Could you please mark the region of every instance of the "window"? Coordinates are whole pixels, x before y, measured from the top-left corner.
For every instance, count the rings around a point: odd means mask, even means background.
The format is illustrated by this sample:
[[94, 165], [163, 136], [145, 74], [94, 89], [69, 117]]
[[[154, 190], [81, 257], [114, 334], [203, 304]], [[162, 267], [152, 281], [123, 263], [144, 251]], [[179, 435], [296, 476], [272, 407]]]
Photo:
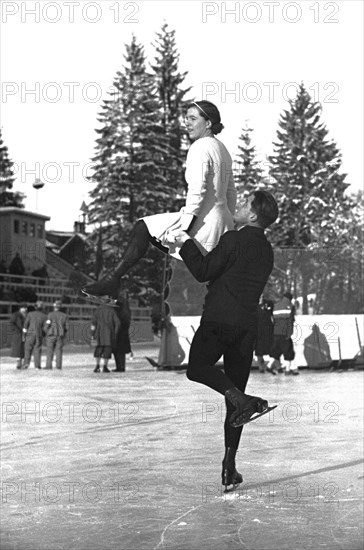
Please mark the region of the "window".
[[19, 234], [19, 220], [14, 220], [14, 224], [13, 226], [14, 232], [15, 234]]
[[25, 235], [25, 237], [28, 233], [28, 223], [24, 221], [22, 223], [22, 235]]
[[29, 233], [30, 237], [35, 237], [35, 225], [36, 224], [32, 223], [30, 225], [30, 231]]
[[43, 238], [43, 226], [42, 224], [38, 224], [38, 238]]

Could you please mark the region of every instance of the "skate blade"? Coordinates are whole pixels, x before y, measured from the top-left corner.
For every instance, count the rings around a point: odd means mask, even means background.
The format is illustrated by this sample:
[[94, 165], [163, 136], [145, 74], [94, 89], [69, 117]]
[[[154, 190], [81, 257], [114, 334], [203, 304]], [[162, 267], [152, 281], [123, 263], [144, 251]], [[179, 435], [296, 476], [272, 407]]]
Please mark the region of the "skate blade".
[[100, 297], [89, 294], [83, 291], [81, 292], [86, 296], [89, 301], [98, 305], [105, 305], [113, 307], [118, 307], [116, 301], [118, 300], [107, 297]]
[[277, 405], [276, 405], [268, 407], [265, 411], [264, 411], [260, 413], [254, 413], [248, 420], [241, 422], [240, 422], [237, 424], [232, 424], [233, 427], [240, 427], [251, 422], [268, 413], [274, 409], [277, 408]]
[[223, 487], [225, 487], [223, 493], [232, 493], [238, 489], [239, 489], [239, 486], [244, 482], [242, 481], [243, 482], [228, 485], [224, 485], [223, 483]]

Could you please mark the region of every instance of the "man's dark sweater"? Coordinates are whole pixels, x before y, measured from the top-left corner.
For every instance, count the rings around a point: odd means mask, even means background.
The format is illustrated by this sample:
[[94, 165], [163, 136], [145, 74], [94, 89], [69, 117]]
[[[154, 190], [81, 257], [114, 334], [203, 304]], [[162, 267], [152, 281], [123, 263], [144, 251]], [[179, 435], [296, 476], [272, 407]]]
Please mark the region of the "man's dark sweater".
[[254, 329], [257, 324], [257, 308], [259, 300], [273, 267], [273, 250], [262, 229], [254, 226], [246, 226], [238, 231], [229, 231], [222, 236], [217, 246], [204, 257], [192, 239], [187, 240], [180, 249], [180, 254], [193, 276], [200, 282], [209, 281], [208, 290], [205, 300], [201, 322], [205, 321], [226, 324], [245, 329]]

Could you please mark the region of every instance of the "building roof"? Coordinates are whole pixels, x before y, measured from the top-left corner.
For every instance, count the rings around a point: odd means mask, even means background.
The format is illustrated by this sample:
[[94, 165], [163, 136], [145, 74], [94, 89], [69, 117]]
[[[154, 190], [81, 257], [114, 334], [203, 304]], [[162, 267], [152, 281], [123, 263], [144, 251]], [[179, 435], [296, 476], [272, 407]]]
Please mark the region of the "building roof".
[[45, 221], [49, 221], [51, 218], [47, 216], [33, 212], [17, 207], [0, 207], [0, 215], [9, 214], [13, 214], [30, 216], [36, 218], [41, 219]]

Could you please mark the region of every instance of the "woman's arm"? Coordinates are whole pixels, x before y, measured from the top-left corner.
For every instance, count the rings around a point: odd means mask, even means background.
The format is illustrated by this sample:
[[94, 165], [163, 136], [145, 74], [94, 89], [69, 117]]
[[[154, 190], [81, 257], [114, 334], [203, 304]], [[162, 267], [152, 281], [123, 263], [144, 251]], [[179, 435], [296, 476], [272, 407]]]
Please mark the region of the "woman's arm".
[[[187, 157], [185, 177], [188, 185], [188, 188], [185, 207], [183, 208], [182, 225], [182, 229], [187, 230], [194, 218], [194, 217], [198, 217], [202, 202], [203, 202], [206, 192], [209, 175], [210, 173], [211, 176], [213, 168], [211, 159], [204, 147], [204, 144], [202, 144], [197, 141], [191, 145]], [[188, 223], [187, 228], [184, 222]]]
[[232, 215], [235, 213], [236, 208], [237, 196], [237, 192], [235, 187], [235, 183], [232, 171], [231, 171], [229, 175], [228, 185], [227, 190], [227, 204], [230, 211]]

